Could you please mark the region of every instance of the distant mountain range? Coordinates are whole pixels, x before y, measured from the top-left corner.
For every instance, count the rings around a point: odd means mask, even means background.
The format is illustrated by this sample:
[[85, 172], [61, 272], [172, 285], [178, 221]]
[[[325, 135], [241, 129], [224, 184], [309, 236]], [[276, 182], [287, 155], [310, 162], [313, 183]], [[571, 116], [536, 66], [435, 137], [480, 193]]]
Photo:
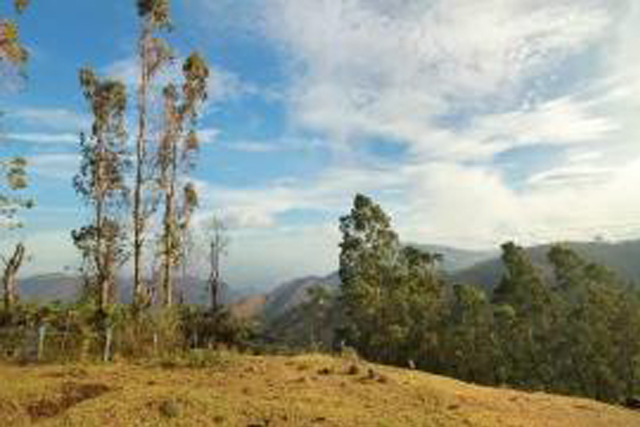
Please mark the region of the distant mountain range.
[[[82, 286], [82, 279], [77, 275], [62, 273], [51, 273], [33, 276], [20, 280], [19, 285], [21, 298], [26, 301], [47, 303], [58, 300], [64, 302], [76, 300], [80, 294]], [[176, 289], [184, 289], [184, 300], [190, 304], [209, 304], [209, 290], [205, 279], [194, 277], [188, 277], [184, 286], [178, 279]], [[131, 302], [133, 284], [131, 278], [122, 278], [118, 281], [120, 301], [127, 303]], [[235, 301], [245, 295], [239, 290], [232, 289], [228, 284], [223, 284], [222, 297], [223, 302], [228, 303]]]
[[[248, 299], [252, 303], [251, 308], [254, 315], [263, 315], [267, 322], [279, 318], [300, 304], [306, 301], [308, 297], [308, 289], [318, 286], [322, 286], [332, 289], [337, 289], [340, 285], [340, 279], [337, 271], [325, 276], [308, 276], [288, 281], [276, 287], [260, 299]], [[468, 268], [479, 262], [491, 259], [497, 255], [498, 251], [477, 251], [461, 249], [439, 245], [408, 244], [427, 252], [442, 254], [444, 258], [442, 269], [450, 273], [455, 271]], [[246, 301], [242, 300], [239, 311], [246, 317]], [[231, 309], [235, 311], [235, 306]]]
[[[319, 285], [334, 289], [338, 288], [340, 284], [338, 273], [334, 272], [326, 276], [308, 276], [285, 282], [268, 292], [248, 294], [227, 285], [224, 295], [224, 300], [231, 305], [232, 311], [242, 318], [263, 315], [267, 319], [277, 318], [306, 300], [308, 289]], [[495, 287], [504, 271], [498, 250], [488, 251], [475, 251], [459, 249], [445, 246], [411, 244], [416, 247], [426, 251], [440, 253], [445, 257], [441, 268], [452, 282], [475, 284], [490, 290]], [[611, 268], [627, 281], [640, 283], [640, 239], [614, 243], [602, 242], [571, 242], [567, 244], [588, 260], [603, 264]], [[21, 294], [25, 300], [45, 302], [55, 300], [69, 301], [75, 298], [81, 285], [80, 279], [76, 276], [58, 273], [35, 276], [22, 280], [20, 284]], [[193, 304], [208, 303], [208, 290], [204, 279], [189, 278], [189, 286], [185, 286], [185, 302]], [[533, 261], [546, 274], [550, 274], [550, 266], [545, 257], [551, 245], [540, 245], [526, 249]], [[122, 301], [129, 302], [131, 294], [131, 281], [123, 279], [120, 286]]]
[[452, 272], [462, 270], [473, 266], [481, 262], [489, 260], [498, 256], [499, 250], [472, 250], [462, 249], [441, 245], [425, 245], [412, 243], [408, 245], [427, 252], [440, 254], [444, 257], [440, 268], [447, 272]]
[[[504, 271], [499, 250], [487, 251], [471, 251], [444, 246], [411, 244], [419, 249], [442, 254], [444, 258], [442, 268], [447, 278], [453, 283], [465, 283], [478, 285], [490, 291], [497, 285]], [[640, 284], [640, 239], [614, 243], [600, 242], [572, 242], [566, 243], [588, 260], [605, 265], [612, 269], [625, 280]], [[267, 321], [277, 319], [307, 299], [307, 290], [315, 286], [324, 286], [330, 289], [337, 289], [340, 284], [339, 273], [335, 272], [327, 276], [308, 276], [283, 283], [264, 296], [262, 310], [259, 304], [253, 304], [252, 309], [254, 314], [263, 314]], [[546, 258], [547, 253], [551, 245], [540, 245], [526, 249], [532, 260], [546, 276], [551, 276], [551, 268]]]
[[[566, 242], [566, 244], [587, 260], [607, 266], [619, 275], [619, 277], [628, 282], [633, 282], [640, 285], [640, 240], [630, 240], [615, 243], [601, 242]], [[499, 256], [478, 263], [470, 267], [453, 272], [450, 277], [455, 282], [479, 285], [489, 290], [493, 289], [498, 283], [504, 272], [504, 267]], [[548, 277], [552, 275], [551, 266], [547, 259], [547, 254], [551, 246], [547, 244], [526, 248], [533, 263], [539, 267], [544, 275]]]

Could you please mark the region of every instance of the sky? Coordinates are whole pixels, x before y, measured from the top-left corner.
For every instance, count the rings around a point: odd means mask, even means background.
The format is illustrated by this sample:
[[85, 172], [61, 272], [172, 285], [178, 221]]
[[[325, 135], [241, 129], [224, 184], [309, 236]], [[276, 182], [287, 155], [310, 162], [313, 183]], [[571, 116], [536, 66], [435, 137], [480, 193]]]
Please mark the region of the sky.
[[[210, 98], [198, 122], [203, 145], [195, 178], [202, 200], [198, 224], [217, 214], [228, 224], [231, 243], [223, 272], [230, 284], [242, 287], [262, 287], [305, 274], [326, 274], [338, 267], [339, 217], [348, 212], [355, 193], [369, 194], [390, 214], [402, 240], [478, 249], [494, 248], [508, 239], [527, 245], [552, 241], [601, 238], [615, 240], [640, 236], [640, 49], [640, 3], [632, 0], [226, 0], [182, 0], [173, 2], [174, 31], [167, 36], [180, 58], [197, 49], [213, 64]], [[104, 75], [122, 79], [134, 94], [137, 67], [135, 51], [139, 28], [133, 1], [67, 0], [56, 2], [37, 0], [19, 23], [32, 56], [23, 85], [1, 84], [2, 135], [0, 155], [24, 155], [30, 163], [31, 193], [39, 206], [25, 215], [25, 229], [1, 235], [0, 249], [4, 251], [16, 238], [25, 240], [32, 256], [24, 274], [51, 272], [78, 265], [78, 256], [69, 239], [70, 230], [87, 221], [88, 212], [74, 193], [70, 182], [78, 167], [78, 134], [89, 129], [91, 120], [78, 86], [77, 69], [90, 64]], [[136, 114], [132, 98], [128, 121], [134, 136]], [[178, 75], [175, 66], [162, 79]]]

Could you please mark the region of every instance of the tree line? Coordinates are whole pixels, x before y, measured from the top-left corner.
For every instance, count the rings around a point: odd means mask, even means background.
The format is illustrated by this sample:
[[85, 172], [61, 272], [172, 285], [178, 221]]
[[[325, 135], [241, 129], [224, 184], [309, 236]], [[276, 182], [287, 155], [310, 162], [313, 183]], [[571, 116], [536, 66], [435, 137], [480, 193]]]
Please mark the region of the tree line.
[[401, 366], [414, 366], [421, 369], [487, 385], [505, 384], [521, 388], [584, 396], [611, 402], [625, 402], [640, 393], [640, 296], [638, 290], [618, 277], [608, 268], [586, 260], [565, 245], [553, 245], [547, 255], [552, 268], [551, 278], [533, 264], [525, 249], [510, 241], [502, 245], [503, 276], [492, 293], [471, 284], [450, 283], [438, 268], [440, 257], [401, 244], [388, 216], [379, 205], [366, 196], [358, 195], [349, 214], [340, 219], [342, 236], [339, 271], [342, 283], [339, 295], [333, 300], [344, 313], [334, 338], [354, 348], [368, 359]]

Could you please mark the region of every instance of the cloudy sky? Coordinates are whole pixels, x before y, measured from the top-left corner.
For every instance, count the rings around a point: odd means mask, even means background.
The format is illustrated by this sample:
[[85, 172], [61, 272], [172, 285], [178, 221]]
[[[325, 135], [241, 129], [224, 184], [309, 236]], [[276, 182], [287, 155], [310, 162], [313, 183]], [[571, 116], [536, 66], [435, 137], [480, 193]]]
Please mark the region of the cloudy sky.
[[[242, 286], [261, 286], [304, 274], [329, 272], [337, 265], [338, 218], [348, 210], [355, 192], [370, 194], [390, 212], [403, 240], [488, 249], [509, 238], [525, 244], [600, 236], [613, 240], [640, 236], [640, 49], [640, 3], [630, 0], [274, 0], [174, 0], [175, 30], [169, 37], [180, 56], [198, 48], [215, 66], [210, 101], [200, 123], [204, 144], [196, 177], [204, 201], [200, 219], [217, 213], [230, 225], [232, 241], [226, 271], [229, 282]], [[58, 271], [78, 263], [68, 235], [87, 216], [69, 184], [78, 164], [78, 133], [91, 123], [77, 84], [77, 69], [86, 64], [133, 85], [136, 73], [135, 49], [138, 30], [133, 1], [69, 0], [59, 2], [37, 1], [21, 23], [32, 54], [27, 85], [20, 92], [4, 87], [0, 107], [6, 113], [2, 120], [1, 155], [20, 154], [30, 159], [37, 209], [27, 215], [27, 227], [16, 236], [3, 235], [3, 249], [14, 238], [26, 238], [33, 255], [28, 272]]]

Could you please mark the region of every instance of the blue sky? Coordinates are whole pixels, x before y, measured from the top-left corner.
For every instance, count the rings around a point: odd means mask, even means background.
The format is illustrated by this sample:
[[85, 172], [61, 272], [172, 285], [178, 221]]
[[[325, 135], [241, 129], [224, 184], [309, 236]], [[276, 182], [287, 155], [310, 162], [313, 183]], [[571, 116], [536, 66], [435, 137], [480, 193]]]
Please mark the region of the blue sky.
[[[599, 234], [611, 239], [635, 237], [640, 226], [640, 147], [638, 143], [640, 108], [640, 6], [630, 0], [490, 0], [483, 2], [465, 0], [183, 0], [173, 5], [175, 31], [168, 36], [180, 57], [197, 48], [210, 60], [214, 69], [210, 101], [200, 121], [204, 145], [195, 177], [202, 195], [201, 223], [215, 213], [229, 223], [232, 242], [225, 272], [230, 282], [239, 286], [263, 286], [303, 274], [329, 272], [337, 266], [338, 217], [347, 211], [356, 191], [373, 195], [391, 214], [404, 240], [488, 249], [509, 238], [527, 244], [563, 239], [589, 239]], [[16, 239], [26, 239], [33, 255], [25, 273], [55, 271], [78, 262], [68, 237], [71, 229], [83, 222], [86, 214], [69, 185], [78, 163], [77, 134], [91, 122], [77, 85], [77, 68], [88, 64], [135, 87], [137, 24], [133, 1], [66, 0], [61, 2], [37, 1], [20, 22], [32, 56], [28, 69], [29, 79], [22, 91], [2, 87], [2, 154], [26, 155], [32, 166], [32, 192], [38, 200], [38, 208], [26, 215], [26, 229], [2, 236], [2, 249]], [[128, 123], [136, 123], [133, 108]]]

